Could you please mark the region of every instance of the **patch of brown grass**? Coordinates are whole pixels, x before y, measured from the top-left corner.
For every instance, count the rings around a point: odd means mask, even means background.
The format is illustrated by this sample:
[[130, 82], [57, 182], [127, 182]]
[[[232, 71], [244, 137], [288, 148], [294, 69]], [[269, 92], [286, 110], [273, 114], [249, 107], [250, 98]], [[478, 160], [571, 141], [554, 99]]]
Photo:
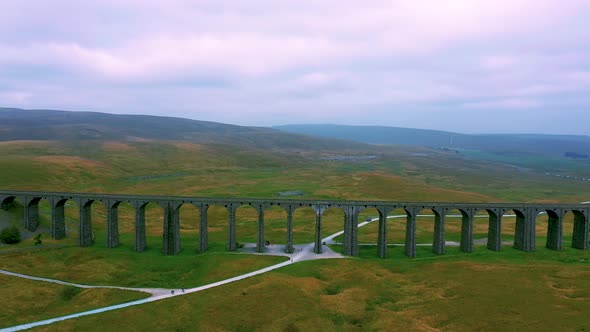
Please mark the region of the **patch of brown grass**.
[[96, 168], [109, 168], [105, 163], [74, 156], [40, 156], [32, 158], [40, 162], [53, 164], [72, 169], [83, 168], [81, 169]]
[[0, 328], [26, 323], [92, 309], [142, 298], [148, 296], [148, 294], [130, 291], [125, 291], [109, 289], [84, 289], [70, 299], [63, 299], [62, 294], [68, 287], [60, 285], [23, 279], [4, 275], [0, 275], [0, 293], [5, 304], [0, 311]]
[[198, 152], [204, 150], [204, 146], [201, 144], [194, 143], [188, 142], [176, 142], [172, 144], [174, 145], [174, 146], [180, 149], [192, 152]]
[[124, 152], [132, 150], [134, 150], [129, 144], [122, 142], [116, 142], [112, 141], [114, 142], [106, 142], [102, 144], [102, 148], [104, 151], [111, 152]]

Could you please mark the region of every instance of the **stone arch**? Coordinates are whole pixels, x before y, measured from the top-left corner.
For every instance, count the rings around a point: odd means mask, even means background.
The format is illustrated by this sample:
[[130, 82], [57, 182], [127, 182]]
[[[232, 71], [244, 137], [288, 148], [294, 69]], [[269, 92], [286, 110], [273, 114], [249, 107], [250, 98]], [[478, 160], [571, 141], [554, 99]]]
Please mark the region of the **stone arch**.
[[292, 235], [292, 239], [295, 249], [298, 249], [298, 245], [310, 243], [314, 243], [315, 235], [316, 212], [311, 205], [306, 205], [297, 203], [291, 206], [292, 218], [292, 226], [293, 230]]
[[[265, 241], [265, 246], [267, 239], [272, 249], [278, 248], [282, 248], [283, 251], [289, 252], [289, 249], [287, 245], [289, 243], [288, 211], [285, 207], [278, 204], [270, 204], [262, 207], [264, 226], [263, 237]], [[284, 247], [281, 246], [285, 243]]]
[[[431, 252], [438, 255], [441, 255], [445, 253], [444, 231], [444, 225], [443, 212], [436, 207], [420, 206], [414, 208], [415, 230], [416, 252], [416, 256], [427, 255], [422, 248], [431, 248]], [[406, 213], [410, 214], [409, 209]], [[422, 255], [418, 253], [423, 252]]]
[[[445, 208], [443, 213], [441, 209], [442, 219], [446, 228], [450, 223], [447, 221], [451, 218], [460, 218], [460, 222], [456, 228], [455, 232], [460, 233], [458, 238], [460, 251], [465, 252], [473, 252], [474, 244], [474, 229], [473, 231], [474, 223], [474, 218], [475, 209], [464, 207], [455, 208], [449, 207], [451, 208]], [[458, 211], [459, 214], [454, 213], [453, 211]], [[446, 233], [444, 229], [442, 233]], [[442, 238], [442, 242], [446, 241]]]
[[[227, 204], [215, 202], [204, 202], [202, 205], [202, 215], [207, 221], [207, 232], [200, 231], [202, 236], [207, 235], [207, 250], [211, 247], [223, 246], [227, 250], [235, 250], [235, 208], [231, 208], [231, 204]], [[234, 232], [232, 235], [232, 229], [233, 228]]]
[[[92, 221], [93, 212], [92, 205], [97, 201], [94, 199], [75, 199], [79, 206], [79, 224], [78, 241], [80, 246], [84, 247], [93, 245], [96, 239], [96, 234], [93, 230], [93, 224], [97, 224], [97, 221]], [[106, 220], [106, 213], [102, 214], [104, 215]], [[101, 227], [102, 229], [106, 229], [106, 227]]]
[[[235, 224], [236, 234], [236, 240], [238, 248], [256, 248], [257, 251], [262, 252], [264, 249], [264, 242], [263, 235], [264, 228], [260, 229], [259, 221], [261, 210], [252, 204], [240, 202], [236, 207], [236, 220]], [[258, 242], [262, 237], [262, 245]], [[262, 230], [262, 234], [258, 234], [260, 230]]]
[[[385, 258], [389, 256], [389, 248], [403, 247], [407, 256], [408, 252], [415, 254], [415, 245], [406, 247], [406, 241], [410, 234], [415, 240], [415, 231], [408, 233], [408, 224], [415, 223], [414, 216], [406, 209], [399, 207], [385, 207], [380, 210], [380, 219], [378, 227], [379, 228], [378, 255], [381, 258]], [[410, 255], [409, 257], [414, 257]]]
[[[501, 220], [502, 224], [502, 237], [508, 236], [513, 238], [513, 247], [518, 250], [531, 251], [531, 245], [527, 230], [530, 226], [527, 226], [527, 214], [530, 212], [525, 208], [507, 208], [502, 211], [502, 216]], [[512, 210], [512, 215], [510, 214], [506, 215]], [[511, 221], [510, 224], [507, 220]]]
[[342, 252], [344, 253], [348, 250], [349, 240], [345, 235], [345, 228], [348, 226], [347, 221], [347, 212], [343, 206], [331, 204], [329, 205], [325, 205], [319, 209], [320, 215], [319, 223], [316, 224], [316, 235], [314, 248], [316, 253], [322, 253], [324, 249], [324, 245], [326, 245], [330, 239], [336, 240], [338, 243], [342, 243]]
[[377, 254], [379, 255], [380, 234], [380, 230], [385, 229], [382, 227], [386, 227], [386, 220], [382, 212], [377, 206], [365, 205], [358, 207], [357, 225], [358, 229], [358, 235], [357, 239], [360, 252], [377, 249]]
[[34, 236], [42, 234], [46, 235], [47, 237], [51, 237], [51, 207], [47, 197], [39, 196], [35, 196], [29, 197], [28, 195], [25, 199], [26, 203], [24, 207], [24, 226], [26, 230], [32, 233], [31, 236]]
[[14, 195], [4, 195], [0, 196], [0, 208], [6, 211], [6, 210], [10, 209], [14, 207], [13, 204], [18, 201], [21, 203], [19, 204], [24, 206], [24, 204], [19, 201], [23, 200], [16, 197], [18, 196]]
[[110, 199], [104, 201], [107, 208], [107, 247], [112, 248], [120, 246], [124, 246], [129, 248], [134, 249], [134, 241], [136, 222], [136, 211], [131, 201], [115, 199], [115, 200]]
[[106, 222], [105, 226], [106, 234], [106, 248], [114, 248], [118, 246], [120, 241], [119, 236], [119, 207], [122, 201], [114, 199], [103, 199], [102, 202], [106, 209]]
[[[135, 236], [135, 242], [134, 246], [136, 251], [141, 252], [151, 249], [153, 246], [149, 243], [163, 243], [157, 239], [162, 239], [163, 219], [165, 216], [165, 205], [158, 201], [141, 200], [139, 201], [131, 201], [131, 204], [135, 207], [136, 211]], [[155, 246], [163, 252], [164, 246]]]
[[590, 229], [588, 217], [587, 212], [580, 210], [575, 209], [567, 212], [573, 214], [572, 244], [572, 248], [584, 250], [590, 249]]
[[416, 257], [417, 248], [416, 247], [416, 225], [417, 209], [413, 208], [406, 208], [405, 205], [403, 209], [406, 214], [406, 229], [405, 250], [406, 256], [412, 258]]
[[74, 197], [57, 196], [48, 198], [51, 208], [51, 230], [52, 238], [57, 239], [61, 239], [68, 238], [67, 233], [74, 235], [78, 238], [78, 244], [80, 244], [80, 213], [81, 209], [80, 204]]
[[[486, 245], [487, 249], [494, 251], [501, 251], [501, 216], [498, 209], [486, 208], [474, 210], [473, 219], [474, 217], [474, 240], [477, 245]], [[487, 216], [487, 230], [482, 224]], [[486, 237], [482, 237], [484, 233]]]
[[183, 201], [178, 205], [179, 223], [179, 240], [183, 247], [189, 247], [192, 252], [193, 248], [196, 252], [200, 252], [201, 230], [201, 220], [202, 216], [201, 211], [201, 206], [188, 201]]
[[[552, 209], [535, 209], [533, 217], [535, 227], [533, 228], [535, 236], [535, 245], [544, 245], [546, 248], [554, 250], [562, 250], [563, 239], [562, 235], [563, 231], [562, 215], [561, 211], [556, 211]], [[546, 232], [543, 232], [543, 225], [547, 223]]]
[[450, 207], [445, 209], [442, 216], [444, 225], [443, 229], [441, 230], [442, 234], [441, 242], [444, 243], [444, 249], [440, 252], [444, 253], [447, 251], [445, 247], [452, 247], [453, 252], [460, 244], [461, 242], [462, 227], [464, 220], [467, 215], [465, 210], [458, 208]]
[[[15, 195], [7, 195], [5, 196], [0, 196], [0, 209], [10, 213], [15, 214], [17, 219], [24, 221], [24, 225], [26, 228], [26, 219], [25, 221], [26, 213], [26, 208], [27, 204], [26, 199], [24, 199]], [[18, 222], [18, 223], [20, 227], [20, 222]]]
[[0, 197], [0, 209], [6, 212], [8, 217], [12, 224], [19, 227], [21, 226], [25, 227], [25, 231], [33, 232], [39, 227], [39, 213], [37, 204], [41, 198], [19, 197], [15, 195], [5, 195]]

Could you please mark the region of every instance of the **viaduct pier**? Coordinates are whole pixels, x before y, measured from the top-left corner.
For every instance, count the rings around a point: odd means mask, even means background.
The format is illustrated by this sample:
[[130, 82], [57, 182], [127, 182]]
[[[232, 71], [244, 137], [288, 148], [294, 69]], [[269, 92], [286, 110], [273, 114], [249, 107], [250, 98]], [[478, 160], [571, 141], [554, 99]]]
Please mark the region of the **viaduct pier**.
[[221, 206], [227, 209], [229, 217], [228, 223], [227, 250], [236, 250], [236, 210], [242, 206], [252, 206], [258, 213], [257, 251], [263, 252], [264, 246], [264, 210], [274, 206], [284, 209], [287, 215], [285, 222], [287, 232], [286, 245], [287, 252], [293, 252], [293, 213], [300, 208], [311, 208], [315, 213], [315, 235], [314, 252], [322, 254], [322, 216], [328, 208], [338, 208], [344, 212], [343, 226], [344, 230], [343, 251], [345, 255], [358, 256], [358, 220], [360, 212], [371, 207], [379, 213], [377, 255], [385, 259], [387, 248], [387, 217], [394, 210], [402, 210], [406, 215], [405, 254], [409, 257], [416, 257], [416, 218], [423, 210], [429, 210], [434, 216], [434, 235], [432, 249], [435, 254], [445, 254], [445, 219], [451, 211], [459, 211], [461, 215], [461, 231], [460, 250], [472, 253], [474, 245], [474, 217], [480, 213], [488, 213], [488, 236], [487, 249], [497, 251], [501, 250], [502, 242], [501, 236], [502, 218], [508, 212], [512, 211], [516, 217], [514, 248], [528, 252], [536, 250], [536, 219], [538, 215], [546, 213], [548, 218], [546, 247], [555, 250], [563, 250], [563, 219], [566, 214], [572, 213], [574, 221], [571, 247], [582, 250], [589, 250], [589, 228], [590, 206], [581, 204], [485, 203], [404, 202], [370, 201], [293, 200], [287, 199], [214, 198], [196, 197], [156, 196], [53, 192], [43, 192], [0, 190], [0, 204], [4, 207], [18, 199], [24, 207], [24, 225], [27, 230], [34, 231], [39, 227], [39, 201], [46, 200], [51, 208], [51, 234], [54, 239], [63, 239], [66, 235], [64, 208], [67, 201], [74, 201], [79, 206], [79, 230], [78, 242], [80, 246], [89, 246], [93, 244], [91, 212], [93, 202], [100, 202], [106, 206], [107, 248], [119, 246], [118, 208], [123, 201], [131, 204], [135, 210], [135, 232], [134, 247], [137, 252], [145, 250], [147, 243], [146, 239], [145, 208], [151, 202], [163, 207], [163, 255], [177, 255], [181, 249], [180, 236], [180, 207], [185, 204], [194, 205], [200, 212], [198, 251], [203, 252], [208, 249], [208, 232], [207, 211], [210, 206]]

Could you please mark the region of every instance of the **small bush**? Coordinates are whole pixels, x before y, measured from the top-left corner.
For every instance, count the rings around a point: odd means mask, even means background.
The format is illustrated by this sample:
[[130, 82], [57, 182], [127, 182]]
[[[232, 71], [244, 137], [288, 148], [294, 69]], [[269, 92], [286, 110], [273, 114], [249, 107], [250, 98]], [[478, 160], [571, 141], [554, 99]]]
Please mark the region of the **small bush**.
[[66, 289], [65, 287], [61, 293], [61, 296], [62, 300], [67, 301], [71, 300], [74, 297], [79, 294], [82, 290], [82, 289], [75, 287], [71, 286], [67, 286]]
[[35, 235], [34, 242], [35, 240], [34, 245], [37, 245], [35, 246], [40, 245], [42, 244], [42, 238], [41, 240], [42, 235], [40, 232], [36, 237]]
[[4, 228], [0, 233], [0, 241], [5, 243], [8, 244], [15, 244], [20, 242], [21, 241], [21, 237], [19, 229], [15, 226], [13, 226], [15, 225]]

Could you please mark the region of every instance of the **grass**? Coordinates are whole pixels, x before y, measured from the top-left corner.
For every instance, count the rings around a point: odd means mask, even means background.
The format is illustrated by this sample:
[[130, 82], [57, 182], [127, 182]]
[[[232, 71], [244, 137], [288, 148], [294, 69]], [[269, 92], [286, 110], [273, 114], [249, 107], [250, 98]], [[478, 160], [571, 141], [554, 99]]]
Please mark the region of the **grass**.
[[285, 261], [285, 257], [265, 256], [256, 256], [234, 253], [213, 253], [197, 256], [191, 253], [184, 252], [177, 256], [169, 257], [163, 257], [157, 249], [150, 249], [142, 253], [136, 253], [125, 247], [110, 249], [95, 247], [82, 248], [76, 247], [30, 252], [7, 253], [1, 255], [0, 268], [11, 271], [38, 276], [91, 285], [110, 285], [131, 287], [190, 288], [221, 280]]
[[[0, 162], [4, 175], [0, 180], [0, 188], [146, 194], [164, 194], [204, 196], [277, 197], [279, 192], [292, 190], [305, 192], [305, 198], [400, 200], [428, 201], [433, 200], [480, 202], [511, 200], [573, 202], [583, 200], [590, 192], [586, 184], [548, 176], [536, 171], [519, 171], [509, 166], [470, 159], [451, 153], [415, 147], [384, 147], [378, 158], [364, 162], [328, 161], [320, 158], [344, 152], [266, 151], [219, 144], [198, 144], [183, 142], [120, 142], [104, 141], [48, 142], [23, 141], [19, 142], [3, 142], [0, 146], [0, 153], [4, 156]], [[414, 157], [415, 152], [421, 152], [426, 156]]]
[[0, 312], [0, 328], [12, 326], [55, 317], [76, 312], [84, 311], [143, 298], [149, 296], [149, 294], [131, 291], [107, 289], [84, 289], [23, 279], [15, 277], [0, 275], [0, 292], [4, 304]]
[[[193, 295], [161, 301], [145, 306], [126, 309], [59, 323], [51, 328], [62, 330], [94, 330], [99, 322], [104, 321], [123, 329], [142, 330], [155, 326], [167, 330], [180, 330], [188, 328], [196, 330], [313, 330], [319, 327], [325, 331], [356, 330], [451, 330], [455, 331], [490, 330], [521, 330], [525, 331], [562, 330], [584, 330], [590, 328], [586, 313], [590, 308], [590, 273], [587, 265], [590, 260], [590, 253], [580, 251], [576, 262], [558, 260], [558, 253], [541, 250], [528, 255], [514, 250], [507, 250], [499, 253], [491, 252], [468, 255], [448, 255], [441, 259], [358, 259], [309, 261], [296, 264], [262, 275]], [[174, 315], [161, 315], [162, 312], [174, 312]]]
[[[361, 259], [332, 260], [305, 262], [204, 292], [64, 322], [39, 330], [96, 330], [106, 322], [119, 329], [208, 330], [364, 330], [588, 330], [589, 293], [588, 252], [569, 249], [559, 253], [542, 248], [547, 226], [540, 217], [537, 230], [538, 250], [534, 253], [523, 253], [506, 246], [497, 254], [477, 245], [473, 254], [461, 253], [457, 247], [447, 247], [445, 256], [433, 255], [430, 247], [418, 247], [417, 259], [406, 259], [402, 247], [389, 247], [387, 260], [376, 259], [376, 247], [360, 247]], [[375, 160], [355, 164], [320, 159], [343, 151], [293, 151], [273, 152], [222, 145], [179, 142], [120, 142], [83, 141], [77, 142], [0, 142], [1, 166], [0, 188], [35, 190], [234, 197], [278, 197], [278, 191], [304, 191], [303, 198], [420, 201], [494, 202], [501, 201], [554, 202], [572, 203], [589, 200], [590, 190], [584, 183], [546, 176], [541, 172], [470, 159], [456, 154], [422, 148], [385, 147]], [[26, 273], [84, 283], [187, 288], [230, 277], [281, 261], [283, 259], [225, 253], [228, 212], [220, 206], [208, 210], [210, 252], [197, 255], [199, 210], [185, 205], [181, 210], [181, 241], [183, 250], [178, 257], [161, 256], [162, 208], [150, 203], [145, 213], [149, 249], [143, 253], [133, 253], [134, 210], [126, 203], [120, 206], [121, 247], [105, 250], [105, 207], [95, 202], [92, 221], [96, 242], [95, 247], [29, 250], [31, 239], [19, 245], [25, 251], [0, 253], [0, 267]], [[300, 209], [294, 215], [294, 242], [313, 242], [315, 217], [311, 209]], [[285, 244], [286, 212], [279, 210], [266, 210], [265, 239]], [[239, 208], [237, 218], [238, 242], [255, 242], [257, 214], [250, 208]], [[71, 201], [66, 207], [67, 238], [56, 243], [76, 244], [78, 209]], [[343, 212], [330, 208], [323, 218], [323, 237], [342, 229]], [[418, 218], [417, 243], [431, 243], [433, 235], [432, 217]], [[405, 220], [388, 221], [388, 243], [404, 243]], [[449, 218], [445, 227], [445, 240], [459, 241], [460, 219]], [[360, 243], [376, 243], [377, 222], [359, 230]], [[9, 211], [0, 211], [0, 221], [22, 223], [22, 208], [18, 206]], [[43, 200], [40, 204], [42, 231], [48, 232], [50, 207]], [[514, 219], [506, 218], [503, 225], [503, 240], [511, 240], [514, 235]], [[83, 294], [56, 292], [54, 301], [74, 301]], [[487, 220], [476, 220], [475, 238], [486, 237]], [[14, 306], [21, 309], [31, 305], [31, 297], [15, 297]], [[570, 221], [564, 231], [564, 240], [571, 241]], [[369, 208], [358, 220], [378, 215]], [[47, 235], [43, 243], [52, 244]], [[1, 247], [2, 252], [15, 247]]]

